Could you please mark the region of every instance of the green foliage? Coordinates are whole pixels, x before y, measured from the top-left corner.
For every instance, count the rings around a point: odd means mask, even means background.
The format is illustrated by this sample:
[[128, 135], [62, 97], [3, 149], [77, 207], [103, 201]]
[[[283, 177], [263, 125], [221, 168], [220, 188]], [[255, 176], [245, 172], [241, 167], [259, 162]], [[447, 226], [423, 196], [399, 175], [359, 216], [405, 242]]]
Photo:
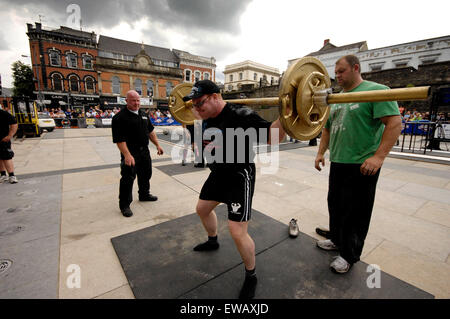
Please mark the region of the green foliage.
[[14, 96], [25, 96], [32, 97], [34, 88], [33, 77], [33, 73], [31, 67], [22, 63], [21, 61], [15, 61], [12, 65], [13, 88], [12, 92]]

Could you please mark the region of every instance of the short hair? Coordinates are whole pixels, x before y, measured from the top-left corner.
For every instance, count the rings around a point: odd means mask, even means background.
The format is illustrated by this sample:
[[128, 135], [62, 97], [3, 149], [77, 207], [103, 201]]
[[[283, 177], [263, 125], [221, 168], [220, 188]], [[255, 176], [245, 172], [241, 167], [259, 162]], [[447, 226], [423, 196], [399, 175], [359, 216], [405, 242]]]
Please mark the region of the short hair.
[[344, 59], [349, 65], [353, 68], [356, 64], [359, 65], [359, 73], [361, 73], [361, 65], [359, 59], [354, 55], [346, 55], [337, 60], [336, 64], [340, 61]]

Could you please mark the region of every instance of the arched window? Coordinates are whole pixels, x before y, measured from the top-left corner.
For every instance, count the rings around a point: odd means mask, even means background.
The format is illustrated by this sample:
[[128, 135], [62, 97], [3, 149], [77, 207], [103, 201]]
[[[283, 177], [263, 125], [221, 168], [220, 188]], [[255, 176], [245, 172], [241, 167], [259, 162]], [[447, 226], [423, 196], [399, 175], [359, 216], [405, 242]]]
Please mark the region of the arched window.
[[86, 77], [85, 80], [85, 88], [87, 93], [93, 93], [95, 91], [95, 87], [94, 80], [92, 77]]
[[79, 91], [79, 80], [77, 76], [75, 75], [71, 75], [69, 78], [69, 85], [70, 91], [77, 92]]
[[210, 74], [208, 72], [204, 72], [203, 77], [204, 80], [210, 80]]
[[66, 62], [68, 67], [71, 68], [77, 68], [77, 55], [74, 53], [67, 53], [66, 56]]
[[191, 71], [189, 70], [185, 70], [185, 81], [187, 82], [191, 82]]
[[84, 55], [83, 56], [83, 67], [86, 69], [93, 69], [92, 62], [92, 56], [86, 54]]
[[112, 79], [112, 93], [115, 94], [120, 94], [120, 78], [117, 76], [113, 76]]
[[147, 96], [152, 97], [153, 97], [154, 88], [153, 87], [154, 85], [152, 80], [148, 80], [147, 83]]
[[200, 80], [201, 75], [199, 71], [195, 71], [194, 73], [195, 81], [196, 82]]
[[142, 95], [142, 80], [138, 78], [136, 78], [134, 84], [135, 90], [141, 97]]
[[170, 82], [166, 82], [166, 95], [168, 98], [173, 88], [173, 84]]
[[56, 91], [62, 91], [63, 89], [63, 79], [61, 75], [57, 73], [56, 73], [51, 76], [53, 90]]
[[50, 65], [55, 66], [61, 66], [61, 61], [59, 52], [53, 50], [49, 52], [49, 55]]

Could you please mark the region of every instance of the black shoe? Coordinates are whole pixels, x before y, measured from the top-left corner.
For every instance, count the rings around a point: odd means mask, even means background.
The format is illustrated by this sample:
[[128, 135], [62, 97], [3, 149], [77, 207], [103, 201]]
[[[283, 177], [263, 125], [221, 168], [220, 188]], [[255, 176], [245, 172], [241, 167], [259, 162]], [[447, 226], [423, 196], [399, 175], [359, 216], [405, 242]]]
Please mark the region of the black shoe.
[[289, 224], [289, 236], [293, 238], [297, 237], [299, 233], [299, 229], [297, 224], [297, 220], [292, 218]]
[[157, 201], [158, 199], [158, 197], [150, 194], [144, 197], [140, 197], [139, 200], [140, 201]]
[[254, 298], [257, 284], [257, 277], [255, 276], [249, 276], [251, 277], [246, 277], [244, 283], [242, 287], [239, 295], [239, 299], [248, 300], [248, 299], [252, 299]]
[[218, 241], [213, 241], [209, 240], [204, 243], [198, 245], [193, 248], [194, 251], [209, 251], [216, 250], [218, 249], [220, 245], [219, 245]]
[[131, 217], [133, 214], [130, 208], [128, 206], [127, 208], [121, 209], [121, 211], [124, 217]]
[[322, 228], [317, 227], [315, 230], [318, 235], [319, 233], [319, 235], [328, 239], [332, 238], [331, 237], [330, 231]]

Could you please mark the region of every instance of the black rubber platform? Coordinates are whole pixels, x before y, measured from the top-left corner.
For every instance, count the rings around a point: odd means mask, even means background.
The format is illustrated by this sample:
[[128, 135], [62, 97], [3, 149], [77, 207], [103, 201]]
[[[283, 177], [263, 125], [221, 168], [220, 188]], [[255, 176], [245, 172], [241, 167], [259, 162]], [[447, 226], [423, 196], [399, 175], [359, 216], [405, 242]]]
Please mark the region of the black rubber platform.
[[[228, 230], [226, 206], [221, 204], [216, 210], [218, 219], [220, 248], [212, 252], [195, 252], [191, 249], [197, 244], [205, 241], [207, 237], [197, 214], [192, 214], [111, 239], [135, 298], [228, 299], [237, 298], [244, 278], [244, 266]], [[368, 265], [362, 262], [356, 263], [346, 275], [333, 274], [328, 267], [337, 252], [329, 252], [318, 249], [315, 244], [316, 240], [302, 233], [295, 239], [289, 238], [287, 226], [253, 209], [249, 228], [249, 232], [256, 244], [256, 267], [258, 278], [256, 298], [272, 299], [285, 298], [289, 299], [308, 298], [402, 298], [410, 299], [421, 298], [434, 298], [430, 294], [383, 272], [380, 275], [380, 288], [369, 288], [366, 282], [374, 283], [374, 272], [367, 272]]]

